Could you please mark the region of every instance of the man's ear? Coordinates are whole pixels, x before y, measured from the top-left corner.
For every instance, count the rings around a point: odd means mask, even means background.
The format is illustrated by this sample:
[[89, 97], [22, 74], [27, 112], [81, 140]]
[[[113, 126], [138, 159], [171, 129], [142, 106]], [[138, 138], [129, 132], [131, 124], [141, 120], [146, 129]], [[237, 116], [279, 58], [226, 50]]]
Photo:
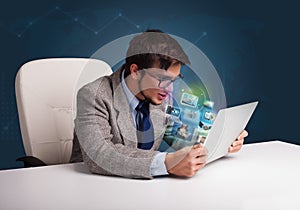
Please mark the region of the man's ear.
[[138, 65], [133, 63], [133, 64], [130, 65], [130, 73], [133, 79], [140, 79], [141, 75], [139, 71]]

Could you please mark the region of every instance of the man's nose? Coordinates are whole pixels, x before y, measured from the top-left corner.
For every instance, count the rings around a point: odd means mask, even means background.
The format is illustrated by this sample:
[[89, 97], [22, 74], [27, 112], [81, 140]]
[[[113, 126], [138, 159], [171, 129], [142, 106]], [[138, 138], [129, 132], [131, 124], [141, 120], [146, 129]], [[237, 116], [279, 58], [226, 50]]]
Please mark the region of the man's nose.
[[173, 92], [173, 83], [170, 84], [170, 85], [163, 89], [165, 89], [165, 91], [169, 92]]

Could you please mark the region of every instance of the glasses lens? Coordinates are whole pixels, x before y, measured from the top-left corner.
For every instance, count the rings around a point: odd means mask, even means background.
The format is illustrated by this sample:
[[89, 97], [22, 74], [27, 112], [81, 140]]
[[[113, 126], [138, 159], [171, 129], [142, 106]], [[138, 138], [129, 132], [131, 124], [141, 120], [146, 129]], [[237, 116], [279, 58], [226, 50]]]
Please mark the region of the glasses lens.
[[160, 81], [159, 86], [161, 88], [165, 88], [169, 86], [172, 82], [171, 80], [162, 80], [164, 81]]
[[184, 77], [181, 75], [179, 76], [178, 76], [173, 80], [160, 80], [159, 87], [161, 88], [165, 88], [169, 86], [170, 84], [182, 79]]

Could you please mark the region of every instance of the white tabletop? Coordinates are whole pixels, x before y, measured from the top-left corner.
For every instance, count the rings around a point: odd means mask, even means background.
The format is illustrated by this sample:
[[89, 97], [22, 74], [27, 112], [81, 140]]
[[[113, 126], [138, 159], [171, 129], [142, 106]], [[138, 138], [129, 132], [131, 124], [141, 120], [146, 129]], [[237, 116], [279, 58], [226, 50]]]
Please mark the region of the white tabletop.
[[245, 145], [239, 153], [230, 155], [207, 165], [195, 176], [187, 179], [170, 177], [162, 177], [151, 180], [140, 180], [115, 177], [109, 177], [91, 174], [83, 163], [0, 171], [0, 210], [17, 209], [132, 209], [241, 209], [270, 209], [274, 210], [279, 209], [289, 210], [294, 209], [300, 210], [300, 146], [277, 141]]

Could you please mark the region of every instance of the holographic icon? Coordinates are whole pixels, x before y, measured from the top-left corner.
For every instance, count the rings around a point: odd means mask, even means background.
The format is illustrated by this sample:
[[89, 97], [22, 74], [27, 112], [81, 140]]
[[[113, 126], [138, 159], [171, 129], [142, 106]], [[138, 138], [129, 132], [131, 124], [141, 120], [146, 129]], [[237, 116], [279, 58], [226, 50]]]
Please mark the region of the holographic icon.
[[213, 110], [214, 102], [209, 100], [205, 100], [201, 103], [198, 96], [187, 92], [183, 92], [180, 96], [180, 103], [175, 106], [171, 105], [167, 105], [166, 110], [166, 114], [167, 118], [166, 123], [166, 131], [164, 137], [164, 141], [176, 150], [180, 149], [186, 146], [201, 143], [203, 144], [213, 124], [216, 115]]

